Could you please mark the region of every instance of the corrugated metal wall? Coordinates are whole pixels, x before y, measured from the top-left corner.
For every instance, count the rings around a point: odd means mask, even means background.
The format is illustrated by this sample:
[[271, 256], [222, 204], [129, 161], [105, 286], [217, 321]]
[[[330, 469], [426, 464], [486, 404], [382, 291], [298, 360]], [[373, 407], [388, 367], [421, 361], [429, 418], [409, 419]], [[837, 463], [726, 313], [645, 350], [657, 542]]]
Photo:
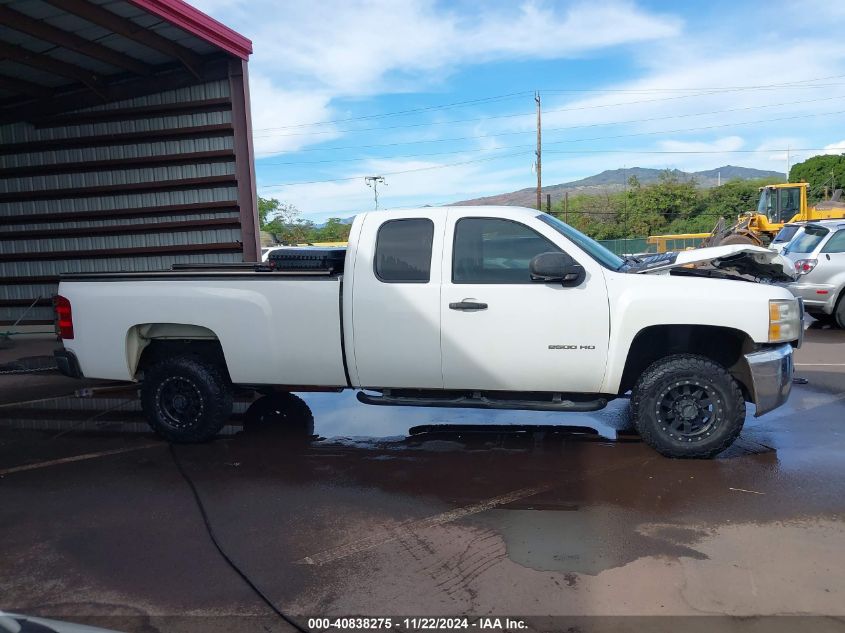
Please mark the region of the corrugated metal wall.
[[244, 261], [239, 204], [230, 78], [67, 113], [36, 122], [0, 126], [0, 324], [11, 324], [27, 310], [25, 324], [45, 324], [53, 321], [50, 297], [55, 293], [58, 273], [166, 269], [174, 263]]

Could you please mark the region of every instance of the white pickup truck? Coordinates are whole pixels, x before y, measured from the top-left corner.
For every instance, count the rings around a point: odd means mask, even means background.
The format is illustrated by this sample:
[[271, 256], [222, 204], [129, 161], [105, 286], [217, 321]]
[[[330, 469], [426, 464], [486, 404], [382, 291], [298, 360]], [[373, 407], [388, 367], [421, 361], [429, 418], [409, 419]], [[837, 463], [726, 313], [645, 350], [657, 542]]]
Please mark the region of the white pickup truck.
[[342, 267], [305, 271], [272, 269], [264, 264], [185, 268], [171, 271], [64, 275], [55, 302], [63, 348], [56, 352], [59, 365], [68, 375], [141, 381], [142, 405], [153, 429], [171, 441], [203, 441], [215, 436], [231, 413], [233, 388], [292, 392], [358, 389], [358, 399], [367, 404], [578, 411], [593, 411], [630, 392], [631, 421], [644, 440], [662, 454], [674, 457], [712, 457], [728, 447], [742, 430], [747, 402], [753, 402], [758, 416], [780, 406], [789, 396], [793, 374], [792, 352], [803, 336], [803, 307], [787, 290], [769, 282], [791, 279], [792, 267], [774, 252], [741, 244], [624, 260], [553, 216], [515, 207], [456, 207], [363, 213], [355, 217]]

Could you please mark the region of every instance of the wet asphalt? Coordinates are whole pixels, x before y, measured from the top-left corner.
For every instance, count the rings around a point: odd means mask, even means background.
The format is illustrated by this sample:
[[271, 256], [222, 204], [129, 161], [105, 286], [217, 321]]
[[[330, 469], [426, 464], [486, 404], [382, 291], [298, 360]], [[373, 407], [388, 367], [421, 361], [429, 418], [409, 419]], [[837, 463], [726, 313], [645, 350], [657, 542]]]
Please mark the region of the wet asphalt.
[[[292, 630], [223, 558], [214, 545], [182, 468], [196, 488], [215, 538], [228, 556], [275, 607], [305, 626], [311, 616], [373, 615], [650, 616], [728, 615], [737, 617], [781, 614], [836, 617], [809, 620], [818, 630], [841, 630], [845, 603], [845, 331], [811, 328], [796, 359], [798, 373], [808, 384], [795, 385], [788, 405], [760, 418], [749, 417], [739, 442], [713, 461], [663, 459], [627, 430], [625, 399], [592, 414], [371, 407], [358, 403], [352, 394], [302, 394], [315, 415], [314, 438], [294, 429], [243, 430], [239, 423], [250, 398], [239, 398], [230, 426], [212, 443], [172, 448], [148, 432], [133, 392], [112, 386], [87, 397], [49, 397], [73, 392], [73, 385], [38, 377], [37, 389], [18, 376], [12, 387], [0, 381], [0, 506], [0, 609], [137, 631]], [[534, 625], [537, 630], [567, 628], [560, 619]]]

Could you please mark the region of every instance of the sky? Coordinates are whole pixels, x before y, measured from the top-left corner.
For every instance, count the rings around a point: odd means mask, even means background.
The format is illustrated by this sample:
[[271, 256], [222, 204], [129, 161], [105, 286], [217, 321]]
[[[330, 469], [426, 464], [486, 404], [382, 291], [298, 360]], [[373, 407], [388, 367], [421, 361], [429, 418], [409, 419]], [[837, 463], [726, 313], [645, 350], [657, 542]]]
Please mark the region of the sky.
[[535, 186], [536, 92], [540, 93], [543, 122], [542, 174], [545, 186], [570, 181], [610, 169], [638, 166], [696, 171], [728, 164], [780, 171], [815, 154], [845, 152], [845, 38], [833, 36], [845, 28], [845, 3], [814, 0], [771, 2], [544, 1], [320, 0], [191, 0], [192, 4], [251, 39], [255, 50], [249, 65], [258, 194], [295, 205], [306, 219], [344, 218], [374, 207], [373, 190], [365, 184], [364, 175], [384, 175], [387, 184], [378, 188], [381, 209], [436, 205]]

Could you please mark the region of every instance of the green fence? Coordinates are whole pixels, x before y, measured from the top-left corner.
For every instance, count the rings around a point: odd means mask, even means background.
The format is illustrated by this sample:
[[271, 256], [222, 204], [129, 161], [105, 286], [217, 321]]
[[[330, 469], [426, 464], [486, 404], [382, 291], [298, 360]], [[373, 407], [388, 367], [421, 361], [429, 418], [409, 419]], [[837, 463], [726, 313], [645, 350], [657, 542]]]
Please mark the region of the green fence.
[[[657, 244], [648, 244], [646, 238], [619, 238], [621, 239], [599, 240], [599, 243], [618, 255], [623, 255], [649, 253], [657, 253]], [[700, 247], [702, 238], [683, 238], [666, 240], [666, 251], [678, 251]]]
[[649, 247], [645, 238], [633, 238], [623, 239], [599, 240], [599, 243], [618, 255], [642, 253], [648, 252]]

